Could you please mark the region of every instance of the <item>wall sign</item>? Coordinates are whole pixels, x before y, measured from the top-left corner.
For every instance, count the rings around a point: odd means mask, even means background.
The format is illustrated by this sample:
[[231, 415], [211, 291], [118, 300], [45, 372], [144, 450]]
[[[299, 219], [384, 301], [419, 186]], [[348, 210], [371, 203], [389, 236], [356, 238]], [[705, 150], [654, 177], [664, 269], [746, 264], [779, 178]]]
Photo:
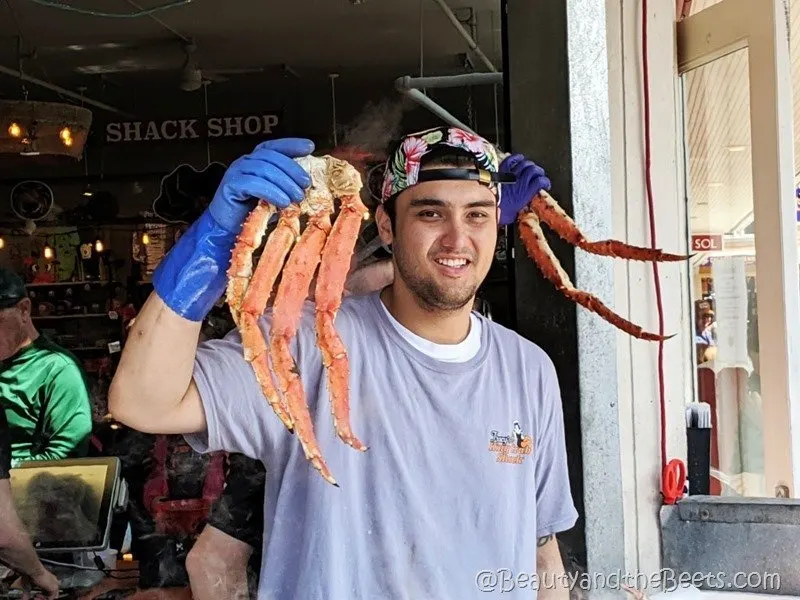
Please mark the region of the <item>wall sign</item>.
[[165, 142], [212, 138], [224, 138], [254, 136], [266, 137], [276, 135], [281, 123], [281, 115], [277, 112], [257, 114], [202, 118], [194, 118], [115, 122], [107, 123], [105, 127], [105, 143], [141, 142]]
[[723, 249], [723, 236], [720, 234], [703, 234], [699, 235], [692, 235], [691, 239], [692, 251], [696, 252], [705, 251], [719, 251]]

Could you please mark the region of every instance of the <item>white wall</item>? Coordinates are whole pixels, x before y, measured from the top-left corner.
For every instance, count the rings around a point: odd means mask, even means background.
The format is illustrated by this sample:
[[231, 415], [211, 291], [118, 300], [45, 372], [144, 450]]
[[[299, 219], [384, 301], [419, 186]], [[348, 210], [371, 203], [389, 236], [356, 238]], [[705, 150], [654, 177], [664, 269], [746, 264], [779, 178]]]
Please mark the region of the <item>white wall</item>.
[[[620, 332], [618, 339], [618, 400], [623, 483], [625, 568], [627, 573], [652, 575], [660, 569], [658, 513], [661, 502], [660, 416], [657, 373], [658, 343], [636, 340]], [[644, 119], [641, 31], [641, 0], [606, 0], [607, 11], [614, 236], [633, 245], [651, 246], [645, 178]], [[654, 197], [657, 246], [668, 251], [687, 252], [686, 227], [680, 145], [681, 120], [675, 49], [674, 3], [650, 1], [648, 18], [652, 167], [652, 186]], [[664, 344], [664, 375], [667, 410], [667, 458], [685, 459], [684, 405], [693, 398], [690, 307], [686, 266], [680, 263], [659, 266], [665, 332], [677, 334]], [[659, 330], [652, 264], [616, 260], [614, 305], [618, 312], [652, 332]], [[600, 485], [607, 473], [586, 473], [587, 485]]]

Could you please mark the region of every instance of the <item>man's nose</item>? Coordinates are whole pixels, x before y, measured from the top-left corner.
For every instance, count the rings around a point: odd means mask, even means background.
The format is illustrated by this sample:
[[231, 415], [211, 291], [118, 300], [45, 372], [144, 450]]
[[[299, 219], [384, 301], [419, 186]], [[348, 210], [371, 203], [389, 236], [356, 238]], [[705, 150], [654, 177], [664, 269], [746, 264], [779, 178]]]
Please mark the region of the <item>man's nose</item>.
[[468, 243], [467, 228], [465, 223], [457, 219], [452, 219], [448, 221], [442, 236], [441, 242], [445, 247], [457, 249], [465, 247]]

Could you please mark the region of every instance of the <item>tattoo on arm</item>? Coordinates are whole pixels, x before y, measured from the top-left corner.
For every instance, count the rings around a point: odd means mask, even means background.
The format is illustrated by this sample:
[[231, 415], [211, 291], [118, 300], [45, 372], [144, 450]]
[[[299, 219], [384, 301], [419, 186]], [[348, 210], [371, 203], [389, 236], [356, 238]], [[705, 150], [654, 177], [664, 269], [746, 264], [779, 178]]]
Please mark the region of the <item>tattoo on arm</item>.
[[552, 534], [542, 537], [540, 537], [537, 541], [537, 547], [542, 547], [552, 539], [554, 538], [554, 537], [555, 536]]

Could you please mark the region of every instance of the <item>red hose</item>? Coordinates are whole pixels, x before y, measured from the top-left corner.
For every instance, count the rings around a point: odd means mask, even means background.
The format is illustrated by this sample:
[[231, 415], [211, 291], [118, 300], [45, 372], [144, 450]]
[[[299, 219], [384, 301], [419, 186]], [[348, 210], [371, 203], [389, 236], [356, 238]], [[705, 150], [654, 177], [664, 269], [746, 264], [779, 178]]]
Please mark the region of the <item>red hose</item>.
[[[659, 340], [657, 367], [661, 433], [661, 449], [662, 493], [665, 504], [673, 504], [683, 496], [686, 474], [685, 465], [676, 458], [667, 463], [666, 434], [666, 414], [664, 368], [664, 342]], [[651, 243], [653, 249], [657, 249], [653, 193], [652, 188], [651, 163], [650, 100], [648, 46], [648, 19], [647, 0], [642, 0], [643, 86], [645, 157], [645, 172]], [[662, 337], [664, 333], [664, 319], [659, 272], [657, 261], [652, 261], [659, 326], [657, 331]]]

